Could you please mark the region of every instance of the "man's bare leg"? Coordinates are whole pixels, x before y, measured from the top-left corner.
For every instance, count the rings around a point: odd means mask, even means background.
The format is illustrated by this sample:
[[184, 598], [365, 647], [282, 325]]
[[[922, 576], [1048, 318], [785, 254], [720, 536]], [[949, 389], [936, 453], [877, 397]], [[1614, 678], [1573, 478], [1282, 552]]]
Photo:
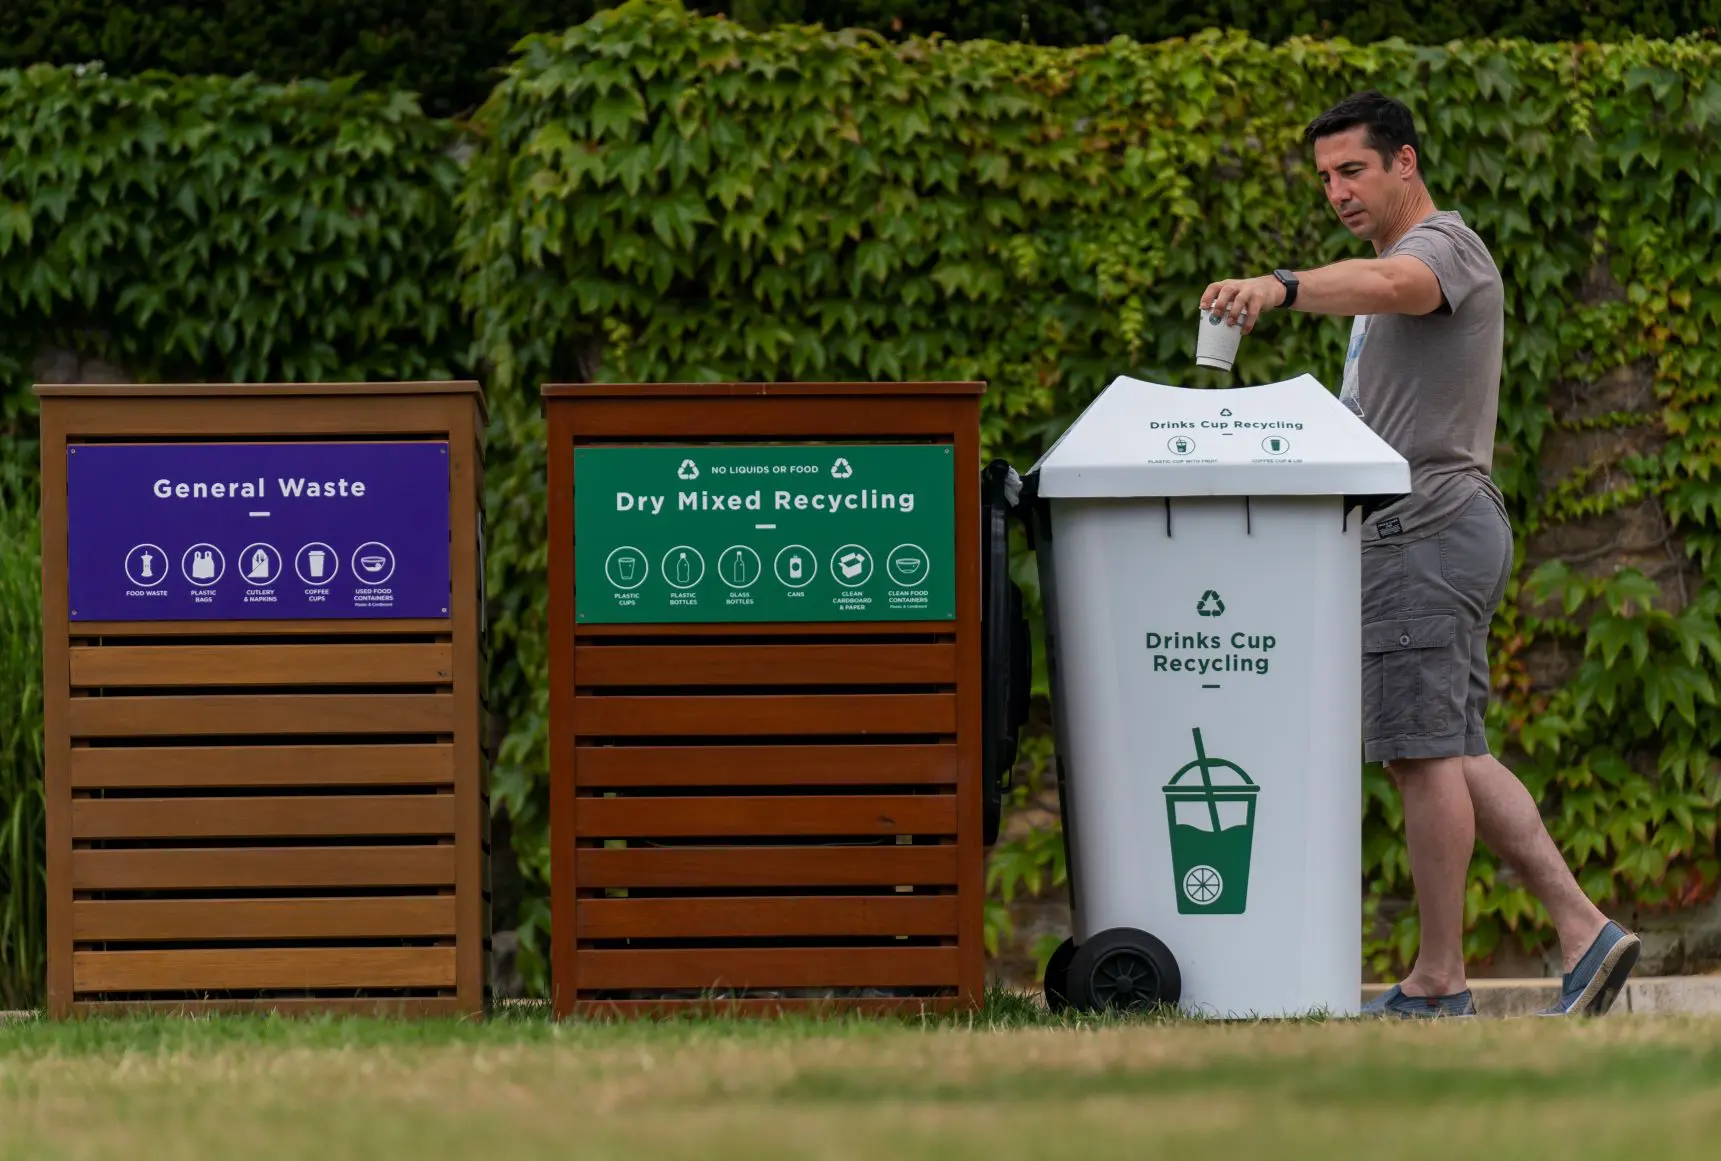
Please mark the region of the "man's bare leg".
[[1560, 939], [1564, 972], [1570, 972], [1608, 921], [1584, 893], [1547, 831], [1532, 796], [1512, 771], [1490, 755], [1462, 758], [1464, 777], [1474, 809], [1475, 827], [1485, 843], [1511, 868], [1547, 909]]
[[1389, 765], [1403, 799], [1406, 836], [1421, 924], [1421, 937], [1416, 962], [1400, 986], [1405, 996], [1447, 996], [1463, 991], [1467, 985], [1463, 949], [1464, 900], [1470, 862], [1474, 852], [1476, 822], [1463, 758], [1397, 760]]

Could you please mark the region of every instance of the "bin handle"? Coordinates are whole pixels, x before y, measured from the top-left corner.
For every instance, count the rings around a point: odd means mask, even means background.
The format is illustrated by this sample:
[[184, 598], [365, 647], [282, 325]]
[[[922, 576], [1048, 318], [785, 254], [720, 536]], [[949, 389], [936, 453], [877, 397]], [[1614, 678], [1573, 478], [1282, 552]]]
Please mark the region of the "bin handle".
[[1197, 759], [1179, 770], [1170, 781], [1171, 786], [1192, 769], [1198, 769], [1204, 789], [1204, 796], [1214, 831], [1219, 832], [1221, 826], [1217, 810], [1217, 801], [1210, 771], [1215, 768], [1228, 768], [1239, 776], [1245, 784], [1253, 786], [1253, 782], [1241, 768], [1226, 760], [1209, 759], [1206, 755], [1200, 729], [1196, 727], [1192, 730]]

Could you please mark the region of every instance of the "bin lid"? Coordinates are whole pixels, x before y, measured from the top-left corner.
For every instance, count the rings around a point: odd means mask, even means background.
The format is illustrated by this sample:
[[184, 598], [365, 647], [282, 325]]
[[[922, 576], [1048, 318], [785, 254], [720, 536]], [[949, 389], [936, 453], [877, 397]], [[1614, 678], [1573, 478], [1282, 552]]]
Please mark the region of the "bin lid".
[[1051, 498], [1162, 497], [1240, 495], [1333, 495], [1388, 500], [1411, 492], [1409, 463], [1310, 374], [1264, 385], [1223, 389], [1191, 389], [1117, 377], [1034, 465], [1040, 496]]

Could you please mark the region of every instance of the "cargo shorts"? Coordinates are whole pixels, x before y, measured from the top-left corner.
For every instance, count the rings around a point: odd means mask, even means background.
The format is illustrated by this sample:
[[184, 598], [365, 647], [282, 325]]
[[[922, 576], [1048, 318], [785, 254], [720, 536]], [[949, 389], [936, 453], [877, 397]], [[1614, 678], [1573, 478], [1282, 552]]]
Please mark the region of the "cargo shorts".
[[1512, 532], [1503, 512], [1489, 492], [1480, 489], [1458, 517], [1440, 532], [1408, 542], [1370, 541], [1362, 549], [1362, 713], [1365, 760], [1372, 762], [1481, 755], [1489, 752], [1483, 721], [1491, 686], [1487, 647], [1491, 621], [1503, 597], [1512, 566]]

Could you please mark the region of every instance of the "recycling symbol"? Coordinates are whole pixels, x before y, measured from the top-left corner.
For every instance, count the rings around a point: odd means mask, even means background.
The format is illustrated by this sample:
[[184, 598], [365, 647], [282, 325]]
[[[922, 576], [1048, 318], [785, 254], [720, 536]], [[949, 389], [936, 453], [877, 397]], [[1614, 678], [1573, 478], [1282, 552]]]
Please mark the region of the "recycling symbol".
[[690, 457], [682, 462], [677, 473], [679, 478], [683, 480], [693, 480], [699, 477], [699, 469]]
[[1223, 408], [1219, 414], [1223, 417], [1230, 417], [1234, 413], [1228, 408]]
[[1206, 590], [1198, 603], [1197, 610], [1198, 615], [1205, 617], [1219, 617], [1225, 612], [1225, 604], [1216, 590]]
[[853, 472], [852, 466], [846, 458], [839, 457], [834, 463], [831, 470], [832, 477], [838, 479], [846, 479], [852, 476]]

